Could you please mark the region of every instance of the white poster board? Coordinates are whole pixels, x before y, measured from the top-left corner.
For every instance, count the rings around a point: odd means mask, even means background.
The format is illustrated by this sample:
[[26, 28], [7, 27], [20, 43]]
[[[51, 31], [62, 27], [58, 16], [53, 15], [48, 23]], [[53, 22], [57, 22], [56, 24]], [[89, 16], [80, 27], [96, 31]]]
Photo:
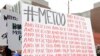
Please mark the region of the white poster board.
[[3, 18], [3, 16], [2, 18], [0, 14], [0, 46], [2, 46], [7, 45], [7, 41], [6, 36], [7, 38], [6, 34], [7, 32], [6, 23]]
[[22, 18], [22, 56], [96, 56], [94, 41], [91, 27], [91, 23], [89, 18], [86, 18], [74, 15], [67, 15], [65, 14], [52, 11], [51, 10], [38, 7], [35, 6], [22, 3], [21, 2], [22, 10], [21, 8]]
[[[2, 9], [1, 12], [1, 16], [4, 21], [5, 22], [1, 21], [3, 23], [1, 24], [0, 25], [3, 25], [1, 30], [2, 30], [1, 32], [3, 33], [2, 31], [5, 31], [6, 31], [7, 35], [7, 39], [6, 37], [7, 40], [5, 41], [9, 42], [7, 44], [10, 49], [14, 51], [17, 50], [21, 50], [21, 40], [18, 39], [21, 38], [21, 19], [21, 15], [18, 14], [4, 9]], [[3, 26], [7, 25], [6, 26], [6, 27]], [[19, 27], [20, 29], [18, 29]], [[7, 30], [5, 30], [5, 29], [6, 29]]]
[[21, 22], [15, 21], [7, 21], [9, 22], [8, 25], [8, 29], [7, 27], [8, 33], [8, 45], [10, 49], [15, 50], [21, 50], [21, 45], [22, 47], [21, 40], [22, 36], [21, 31], [22, 30], [21, 27]]

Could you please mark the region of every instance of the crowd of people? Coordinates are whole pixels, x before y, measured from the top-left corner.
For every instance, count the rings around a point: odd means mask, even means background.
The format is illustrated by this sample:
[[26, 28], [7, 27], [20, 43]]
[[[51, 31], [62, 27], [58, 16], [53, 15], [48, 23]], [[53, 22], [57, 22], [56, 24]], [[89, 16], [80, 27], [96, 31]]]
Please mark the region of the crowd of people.
[[[8, 48], [8, 46], [0, 46], [0, 56], [21, 56], [21, 51], [19, 50], [13, 51]], [[97, 46], [96, 49], [97, 56], [100, 56], [100, 46]]]
[[21, 56], [21, 51], [17, 50], [18, 51], [13, 51], [8, 48], [8, 46], [0, 46], [0, 56]]

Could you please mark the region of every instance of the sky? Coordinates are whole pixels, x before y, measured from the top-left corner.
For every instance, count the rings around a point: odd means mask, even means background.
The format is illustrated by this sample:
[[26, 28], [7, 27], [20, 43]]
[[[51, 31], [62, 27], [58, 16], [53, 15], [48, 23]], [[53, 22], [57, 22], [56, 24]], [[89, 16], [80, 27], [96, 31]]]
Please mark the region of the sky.
[[[70, 13], [76, 13], [83, 12], [89, 10], [93, 8], [93, 3], [95, 3], [99, 1], [100, 1], [100, 0], [74, 0], [70, 1]], [[51, 10], [63, 13], [67, 13], [68, 11], [68, 0], [44, 0], [47, 1], [49, 4], [49, 8], [50, 6]], [[5, 4], [9, 4], [12, 5], [16, 3], [17, 3], [18, 0], [0, 0], [0, 10]]]

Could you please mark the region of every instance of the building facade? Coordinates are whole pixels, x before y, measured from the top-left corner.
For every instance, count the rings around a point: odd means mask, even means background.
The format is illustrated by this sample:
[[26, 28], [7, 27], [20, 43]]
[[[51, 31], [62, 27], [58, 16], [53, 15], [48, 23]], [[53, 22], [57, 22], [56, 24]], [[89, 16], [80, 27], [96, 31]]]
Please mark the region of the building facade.
[[94, 33], [94, 36], [95, 38], [94, 37], [96, 44], [100, 44], [100, 7], [98, 7], [91, 10], [91, 17], [92, 25]]
[[80, 13], [75, 13], [73, 14], [81, 16], [91, 18], [91, 22], [93, 30], [94, 38], [95, 44], [98, 45], [99, 44], [100, 46], [100, 2], [94, 4], [94, 8], [88, 11], [87, 11]]
[[50, 8], [47, 1], [43, 0], [22, 0], [20, 1], [16, 4], [14, 6], [6, 5], [5, 4], [4, 9], [14, 12], [21, 14], [19, 13], [21, 13], [21, 9], [20, 11], [21, 7], [21, 2], [25, 2], [24, 3], [32, 5], [41, 7], [50, 9]]
[[90, 18], [91, 14], [90, 16], [90, 10], [87, 11], [79, 13], [73, 13], [73, 14], [85, 17]]
[[100, 7], [100, 2], [98, 2], [94, 4], [94, 8]]

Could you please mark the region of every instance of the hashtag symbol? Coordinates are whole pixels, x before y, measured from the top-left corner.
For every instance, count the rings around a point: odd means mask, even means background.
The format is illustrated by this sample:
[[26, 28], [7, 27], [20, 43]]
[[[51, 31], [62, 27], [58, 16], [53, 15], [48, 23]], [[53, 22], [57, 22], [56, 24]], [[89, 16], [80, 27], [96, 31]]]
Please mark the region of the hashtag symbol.
[[27, 21], [29, 21], [31, 15], [32, 22], [33, 20], [33, 15], [39, 16], [37, 14], [33, 14], [34, 12], [37, 13], [39, 12], [33, 11], [33, 7], [30, 8], [29, 5], [25, 11], [24, 9], [25, 13], [23, 14], [27, 15]]

